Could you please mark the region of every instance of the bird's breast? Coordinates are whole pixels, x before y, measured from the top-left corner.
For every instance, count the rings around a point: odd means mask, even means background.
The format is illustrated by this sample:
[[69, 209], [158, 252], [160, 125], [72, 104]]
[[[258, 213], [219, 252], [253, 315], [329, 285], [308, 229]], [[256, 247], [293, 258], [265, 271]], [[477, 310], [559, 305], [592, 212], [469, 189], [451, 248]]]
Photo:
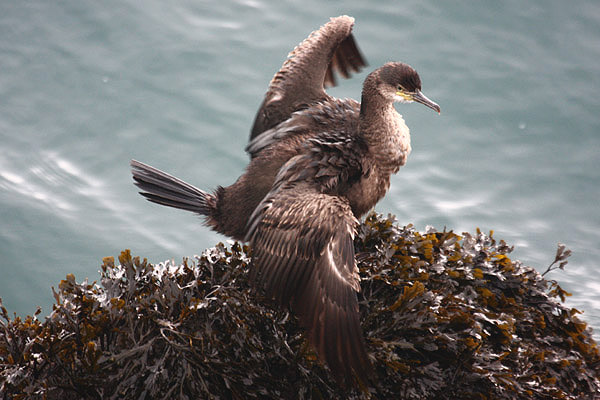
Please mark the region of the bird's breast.
[[377, 168], [384, 173], [391, 174], [398, 172], [399, 168], [405, 164], [411, 151], [410, 131], [403, 119], [400, 115], [394, 112], [393, 117], [388, 119], [387, 127], [374, 137], [369, 147], [369, 150]]
[[378, 132], [372, 132], [367, 141], [368, 150], [362, 162], [363, 168], [363, 174], [359, 180], [348, 189], [347, 196], [354, 213], [358, 218], [368, 212], [380, 200], [384, 197], [390, 186], [391, 175], [396, 173], [406, 162], [411, 151], [410, 132], [403, 119], [399, 114], [394, 111], [386, 119], [382, 129]]
[[384, 197], [390, 185], [390, 174], [384, 173], [375, 166], [371, 166], [367, 172], [356, 183], [349, 187], [346, 195], [355, 216], [358, 218], [365, 214], [376, 205], [378, 201]]

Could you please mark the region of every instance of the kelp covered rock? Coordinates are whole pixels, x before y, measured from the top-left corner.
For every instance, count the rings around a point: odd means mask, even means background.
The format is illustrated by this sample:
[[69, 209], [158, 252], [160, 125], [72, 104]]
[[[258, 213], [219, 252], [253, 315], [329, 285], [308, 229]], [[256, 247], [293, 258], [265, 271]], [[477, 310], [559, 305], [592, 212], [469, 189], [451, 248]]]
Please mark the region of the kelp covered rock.
[[[176, 266], [170, 262], [152, 265], [123, 251], [116, 266], [112, 257], [103, 261], [100, 284], [77, 283], [72, 275], [60, 282], [52, 314], [43, 323], [34, 316], [10, 318], [3, 307], [0, 325], [0, 392], [4, 398], [94, 399], [217, 398], [283, 398], [536, 399], [569, 399], [594, 398], [600, 391], [600, 355], [585, 323], [576, 318], [577, 311], [560, 304], [566, 294], [555, 281], [546, 281], [537, 271], [507, 257], [512, 248], [482, 233], [457, 235], [451, 232], [416, 232], [410, 227], [398, 228], [391, 219], [372, 214], [361, 227], [355, 243], [362, 280], [360, 299], [362, 325], [374, 368], [373, 377], [363, 377], [354, 388], [340, 387], [308, 346], [294, 317], [250, 288], [248, 250], [235, 243], [230, 249], [220, 244], [195, 259]], [[560, 247], [555, 261], [563, 267], [568, 253]]]

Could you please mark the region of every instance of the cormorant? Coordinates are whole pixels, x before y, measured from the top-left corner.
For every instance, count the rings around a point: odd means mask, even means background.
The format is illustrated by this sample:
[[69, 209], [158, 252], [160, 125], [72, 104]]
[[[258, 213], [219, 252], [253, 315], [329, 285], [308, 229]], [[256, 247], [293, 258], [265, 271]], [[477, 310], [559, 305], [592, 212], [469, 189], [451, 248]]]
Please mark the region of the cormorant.
[[375, 205], [388, 190], [391, 176], [404, 164], [411, 150], [409, 130], [393, 106], [394, 102], [418, 102], [440, 112], [440, 107], [422, 94], [420, 77], [413, 68], [401, 62], [390, 62], [372, 72], [364, 81], [361, 104], [350, 99], [339, 100], [328, 95], [323, 87], [334, 84], [334, 70], [346, 77], [366, 65], [351, 34], [354, 18], [342, 16], [332, 19], [297, 46], [271, 81], [263, 102], [257, 113], [247, 148], [251, 160], [244, 174], [231, 186], [218, 188], [212, 193], [208, 193], [154, 168], [135, 160], [131, 162], [133, 177], [143, 196], [153, 202], [198, 213], [206, 218], [206, 224], [216, 231], [238, 240], [249, 242], [253, 250], [253, 274], [257, 283], [265, 288], [267, 293], [298, 315], [311, 343], [335, 374], [351, 379], [353, 375], [362, 376], [369, 371], [370, 365], [360, 325], [357, 293], [360, 289], [353, 242], [358, 219]]

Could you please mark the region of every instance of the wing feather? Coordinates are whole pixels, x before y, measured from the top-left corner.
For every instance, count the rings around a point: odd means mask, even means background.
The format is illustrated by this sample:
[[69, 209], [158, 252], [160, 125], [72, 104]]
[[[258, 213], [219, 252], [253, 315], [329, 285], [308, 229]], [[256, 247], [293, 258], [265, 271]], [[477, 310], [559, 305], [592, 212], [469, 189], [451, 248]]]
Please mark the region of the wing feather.
[[258, 284], [264, 286], [267, 294], [286, 305], [290, 305], [299, 316], [301, 323], [307, 331], [308, 339], [333, 372], [350, 378], [354, 373], [360, 376], [368, 370], [369, 364], [361, 329], [357, 293], [360, 289], [358, 271], [354, 257], [353, 237], [355, 228], [358, 222], [346, 200], [341, 197], [318, 192], [313, 185], [301, 182], [297, 184], [283, 184], [272, 191], [257, 209], [249, 222], [251, 229], [248, 237], [253, 249], [254, 268], [258, 271], [256, 277]]
[[354, 24], [354, 19], [347, 16], [334, 17], [327, 23], [312, 33], [291, 52], [279, 71], [275, 74], [270, 83], [264, 99], [256, 115], [250, 138], [252, 140], [263, 132], [272, 128], [289, 118], [293, 112], [300, 110], [327, 98], [324, 88], [336, 85], [335, 76], [336, 72], [345, 78], [349, 78], [351, 72], [358, 72], [367, 64], [358, 48], [351, 32]]

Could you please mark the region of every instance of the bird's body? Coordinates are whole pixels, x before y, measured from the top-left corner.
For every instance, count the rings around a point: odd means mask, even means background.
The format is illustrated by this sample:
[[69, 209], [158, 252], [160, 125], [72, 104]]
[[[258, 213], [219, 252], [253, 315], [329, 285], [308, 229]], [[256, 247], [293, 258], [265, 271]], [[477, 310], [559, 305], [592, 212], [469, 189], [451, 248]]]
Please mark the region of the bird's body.
[[132, 161], [134, 180], [149, 200], [161, 204], [193, 211], [205, 216], [207, 224], [217, 231], [236, 239], [248, 241], [253, 247], [254, 273], [268, 294], [297, 313], [319, 355], [335, 373], [350, 377], [354, 374], [361, 375], [368, 369], [369, 363], [361, 331], [356, 293], [360, 290], [358, 271], [354, 257], [353, 237], [359, 219], [384, 196], [389, 187], [391, 177], [405, 162], [411, 150], [409, 129], [393, 106], [394, 101], [418, 101], [438, 111], [439, 107], [421, 94], [418, 74], [405, 63], [389, 63], [371, 73], [365, 80], [361, 103], [349, 99], [339, 100], [327, 95], [322, 86], [333, 81], [332, 68], [337, 66], [345, 77], [349, 66], [356, 71], [364, 64], [351, 35], [353, 19], [339, 16], [317, 30], [296, 48], [273, 79], [255, 120], [247, 150], [252, 158], [244, 174], [232, 185], [209, 194], [142, 163]]

